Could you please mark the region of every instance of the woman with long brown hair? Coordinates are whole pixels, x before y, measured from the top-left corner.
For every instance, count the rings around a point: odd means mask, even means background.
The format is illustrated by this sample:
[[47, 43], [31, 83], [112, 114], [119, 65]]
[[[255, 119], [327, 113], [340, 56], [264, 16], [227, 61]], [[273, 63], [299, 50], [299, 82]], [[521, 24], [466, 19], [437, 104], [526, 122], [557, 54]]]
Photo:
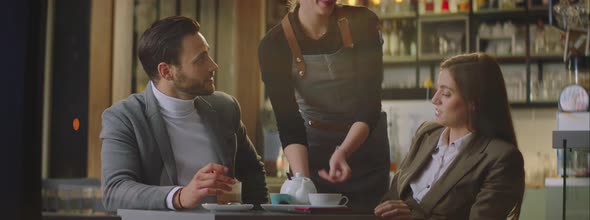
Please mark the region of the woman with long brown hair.
[[426, 122], [419, 127], [413, 139], [411, 149], [401, 164], [399, 171], [394, 177], [390, 190], [375, 209], [375, 215], [391, 219], [505, 219], [509, 217], [518, 218], [524, 190], [524, 165], [522, 155], [518, 149], [504, 81], [500, 67], [492, 57], [482, 53], [476, 53], [455, 56], [441, 63], [436, 93], [432, 99], [435, 109], [435, 122]]

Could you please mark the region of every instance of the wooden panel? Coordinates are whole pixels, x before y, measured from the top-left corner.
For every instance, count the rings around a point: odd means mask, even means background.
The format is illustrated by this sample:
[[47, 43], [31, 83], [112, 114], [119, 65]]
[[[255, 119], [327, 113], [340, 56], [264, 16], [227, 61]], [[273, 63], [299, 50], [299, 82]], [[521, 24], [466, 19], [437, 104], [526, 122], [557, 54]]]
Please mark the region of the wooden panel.
[[134, 2], [133, 0], [118, 0], [114, 2], [114, 22], [112, 64], [112, 96], [111, 103], [115, 103], [126, 98], [131, 94], [132, 78], [133, 40], [133, 24]]
[[100, 161], [101, 143], [99, 136], [101, 129], [101, 115], [103, 111], [111, 105], [111, 84], [112, 52], [113, 8], [113, 0], [92, 0], [91, 10], [90, 49], [89, 80], [88, 140], [88, 169], [87, 173], [88, 177], [101, 178], [101, 165]]
[[218, 49], [216, 38], [216, 32], [215, 34], [217, 22], [216, 18], [218, 14], [216, 9], [218, 2], [216, 1], [201, 1], [200, 4], [199, 18], [197, 21], [201, 26], [200, 31], [210, 45], [209, 55], [217, 62], [217, 47]]
[[197, 15], [197, 1], [195, 0], [180, 0], [180, 15], [195, 19], [196, 19]]
[[258, 126], [258, 114], [260, 106], [261, 86], [260, 72], [257, 52], [259, 43], [262, 37], [263, 22], [263, 1], [259, 0], [241, 0], [235, 2], [237, 10], [236, 11], [235, 31], [237, 39], [235, 56], [233, 58], [236, 64], [236, 70], [239, 70], [239, 74], [236, 74], [236, 97], [240, 103], [242, 108], [242, 119], [247, 128], [249, 136], [256, 145], [260, 146], [263, 140], [258, 140], [257, 136]]
[[52, 65], [54, 20], [55, 2], [54, 0], [47, 0], [47, 11], [45, 49], [44, 77], [43, 94], [42, 139], [42, 178], [45, 179], [49, 177], [49, 165], [50, 141], [51, 127], [52, 81], [52, 71], [53, 67]]
[[176, 0], [160, 0], [159, 5], [160, 6], [159, 19], [161, 19], [172, 16], [176, 15], [176, 9], [177, 7], [176, 2], [177, 4]]
[[[154, 22], [158, 20], [158, 12], [157, 8], [158, 6], [157, 1], [151, 0], [140, 0], [136, 2], [135, 9], [135, 13], [133, 16], [133, 36], [136, 38], [131, 40], [134, 42], [136, 49], [138, 46], [140, 38], [143, 34]], [[133, 54], [131, 59], [134, 60], [132, 69], [134, 72], [133, 74], [134, 84], [131, 91], [133, 93], [143, 92], [150, 79], [144, 70], [138, 57], [136, 51], [131, 51]]]
[[216, 76], [216, 86], [217, 90], [222, 91], [235, 97], [239, 93], [236, 89], [238, 80], [237, 71], [240, 70], [236, 67], [239, 65], [235, 62], [242, 62], [237, 57], [236, 51], [239, 45], [242, 45], [242, 41], [236, 42], [237, 37], [236, 36], [241, 33], [237, 32], [237, 24], [238, 20], [236, 10], [242, 10], [235, 7], [241, 1], [227, 0], [219, 0], [217, 3], [217, 13], [218, 13], [216, 25], [216, 44], [212, 47], [216, 47], [216, 55], [217, 59], [215, 60], [219, 66]]

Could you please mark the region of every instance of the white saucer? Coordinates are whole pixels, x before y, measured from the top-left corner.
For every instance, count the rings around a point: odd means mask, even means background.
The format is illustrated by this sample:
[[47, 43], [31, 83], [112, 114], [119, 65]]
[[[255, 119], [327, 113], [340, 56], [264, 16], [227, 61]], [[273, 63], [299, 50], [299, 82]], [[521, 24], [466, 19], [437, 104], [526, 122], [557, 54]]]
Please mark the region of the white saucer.
[[244, 211], [249, 210], [253, 208], [253, 205], [251, 204], [237, 204], [227, 205], [223, 205], [212, 203], [206, 203], [202, 204], [203, 209], [204, 208], [211, 211], [231, 212], [240, 211]]
[[268, 211], [283, 212], [289, 212], [296, 211], [295, 209], [296, 207], [301, 208], [345, 208], [348, 206], [344, 205], [308, 205], [288, 204], [261, 204], [261, 206], [264, 210]]

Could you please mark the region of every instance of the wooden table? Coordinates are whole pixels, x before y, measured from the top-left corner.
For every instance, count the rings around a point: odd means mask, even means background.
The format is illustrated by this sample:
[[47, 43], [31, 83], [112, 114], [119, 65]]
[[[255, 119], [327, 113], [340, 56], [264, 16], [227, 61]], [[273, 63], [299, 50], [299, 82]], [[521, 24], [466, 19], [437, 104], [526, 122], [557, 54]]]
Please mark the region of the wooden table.
[[172, 220], [278, 220], [358, 220], [374, 220], [381, 219], [371, 214], [317, 214], [295, 213], [270, 212], [266, 211], [229, 212], [211, 212], [207, 210], [185, 211], [164, 211], [142, 210], [120, 209], [116, 212], [121, 218], [123, 220], [159, 220], [163, 219]]

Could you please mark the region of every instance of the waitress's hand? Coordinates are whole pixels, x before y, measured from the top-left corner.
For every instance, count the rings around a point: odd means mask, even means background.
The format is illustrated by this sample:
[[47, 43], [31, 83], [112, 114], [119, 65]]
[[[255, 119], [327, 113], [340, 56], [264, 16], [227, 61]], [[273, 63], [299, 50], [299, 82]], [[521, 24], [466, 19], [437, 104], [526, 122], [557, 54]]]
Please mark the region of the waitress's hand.
[[347, 158], [347, 153], [342, 149], [337, 148], [332, 155], [329, 162], [330, 168], [329, 174], [325, 169], [318, 171], [319, 176], [324, 179], [332, 183], [340, 183], [345, 181], [351, 178], [352, 172], [346, 160]]
[[374, 214], [379, 217], [381, 217], [390, 220], [411, 220], [411, 213], [409, 208], [406, 203], [400, 200], [387, 200], [378, 205], [374, 210]]

